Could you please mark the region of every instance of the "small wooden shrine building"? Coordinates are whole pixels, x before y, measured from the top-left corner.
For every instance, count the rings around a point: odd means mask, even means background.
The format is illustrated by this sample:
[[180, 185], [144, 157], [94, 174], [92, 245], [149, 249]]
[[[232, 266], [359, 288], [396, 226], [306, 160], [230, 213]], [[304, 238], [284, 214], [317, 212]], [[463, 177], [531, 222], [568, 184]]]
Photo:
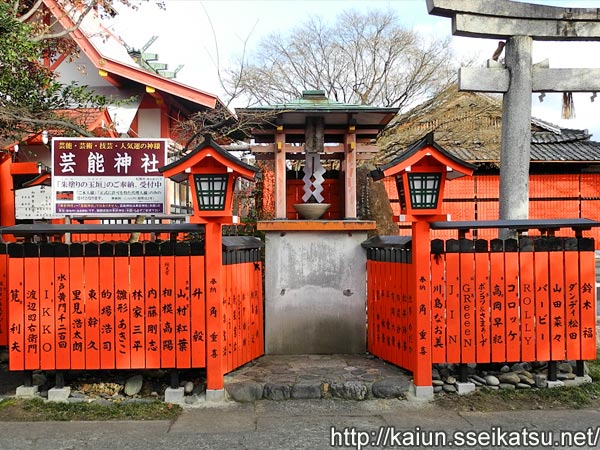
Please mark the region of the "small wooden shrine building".
[[[252, 151], [258, 160], [273, 162], [272, 170], [265, 170], [263, 198], [268, 198], [268, 191], [274, 192], [274, 220], [259, 222], [257, 227], [266, 233], [265, 282], [265, 354], [365, 353], [366, 339], [364, 315], [365, 308], [366, 252], [360, 245], [366, 240], [368, 231], [375, 229], [375, 222], [357, 220], [356, 165], [358, 160], [371, 158], [376, 152], [375, 139], [379, 133], [397, 113], [397, 109], [345, 104], [329, 100], [323, 91], [305, 91], [301, 98], [285, 104], [237, 110], [240, 117], [264, 118], [252, 132], [253, 139]], [[320, 210], [314, 215], [304, 210], [313, 207]]]
[[[253, 141], [251, 151], [259, 161], [273, 161], [271, 168], [274, 175], [274, 219], [299, 219], [299, 214], [292, 205], [312, 201], [310, 194], [317, 198], [315, 202], [332, 204], [323, 218], [332, 219], [357, 219], [356, 196], [356, 165], [359, 160], [370, 159], [378, 150], [374, 139], [398, 112], [398, 108], [386, 108], [342, 103], [328, 99], [322, 90], [303, 91], [302, 97], [284, 104], [237, 109], [240, 117], [264, 117], [259, 126], [251, 130]], [[306, 189], [312, 190], [304, 199]], [[266, 200], [269, 195], [262, 195]]]

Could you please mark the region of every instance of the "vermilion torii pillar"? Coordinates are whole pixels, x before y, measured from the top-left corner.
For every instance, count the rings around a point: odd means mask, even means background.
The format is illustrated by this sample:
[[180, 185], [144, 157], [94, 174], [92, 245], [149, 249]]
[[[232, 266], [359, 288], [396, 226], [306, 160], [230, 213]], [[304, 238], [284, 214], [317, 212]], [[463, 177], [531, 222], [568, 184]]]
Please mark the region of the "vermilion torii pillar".
[[531, 92], [585, 92], [600, 91], [600, 69], [552, 69], [538, 65], [532, 65], [532, 40], [561, 41], [600, 41], [600, 8], [565, 8], [501, 0], [427, 0], [429, 14], [452, 18], [452, 34], [460, 36], [506, 40], [506, 52], [504, 65], [489, 60], [486, 68], [461, 68], [459, 74], [459, 89], [466, 91], [504, 93], [503, 104], [500, 169], [500, 219], [528, 219], [528, 189], [531, 135]]

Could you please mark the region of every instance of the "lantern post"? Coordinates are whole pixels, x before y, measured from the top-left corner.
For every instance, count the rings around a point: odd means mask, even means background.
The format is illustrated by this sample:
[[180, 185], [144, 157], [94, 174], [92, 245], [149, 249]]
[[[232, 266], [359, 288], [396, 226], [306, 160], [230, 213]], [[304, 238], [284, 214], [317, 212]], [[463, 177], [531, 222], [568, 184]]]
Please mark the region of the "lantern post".
[[237, 218], [233, 214], [233, 192], [238, 176], [254, 182], [259, 169], [245, 163], [231, 155], [212, 140], [209, 136], [205, 136], [204, 140], [194, 149], [178, 160], [160, 169], [164, 176], [178, 182], [187, 181], [191, 187], [193, 202], [193, 213], [190, 219], [191, 223], [205, 224], [205, 278], [206, 320], [205, 339], [206, 343], [207, 399], [218, 399], [223, 397], [224, 384], [223, 379], [225, 365], [223, 355], [225, 344], [223, 340], [223, 319], [222, 305], [223, 289], [221, 276], [222, 260], [222, 225], [237, 223]]
[[418, 397], [433, 397], [431, 346], [431, 278], [430, 255], [430, 222], [447, 220], [447, 216], [442, 214], [442, 202], [446, 180], [465, 175], [470, 175], [476, 167], [453, 156], [434, 142], [433, 133], [429, 133], [411, 146], [397, 158], [372, 172], [372, 176], [375, 180], [390, 176], [395, 176], [401, 210], [398, 220], [412, 222], [412, 266], [409, 285], [412, 308], [413, 337], [413, 393]]

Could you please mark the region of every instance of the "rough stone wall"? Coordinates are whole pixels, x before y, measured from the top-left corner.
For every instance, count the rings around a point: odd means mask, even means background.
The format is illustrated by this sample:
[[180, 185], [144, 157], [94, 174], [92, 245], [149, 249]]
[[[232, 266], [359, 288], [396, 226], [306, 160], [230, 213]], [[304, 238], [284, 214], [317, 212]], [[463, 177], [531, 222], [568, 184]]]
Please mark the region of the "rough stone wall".
[[364, 163], [357, 168], [357, 209], [359, 219], [366, 220], [374, 220], [377, 225], [377, 229], [373, 232], [369, 232], [369, 237], [373, 235], [398, 235], [398, 225], [393, 222], [393, 213], [385, 187], [381, 181], [375, 181], [368, 176], [370, 171], [375, 169], [375, 166], [369, 163]]

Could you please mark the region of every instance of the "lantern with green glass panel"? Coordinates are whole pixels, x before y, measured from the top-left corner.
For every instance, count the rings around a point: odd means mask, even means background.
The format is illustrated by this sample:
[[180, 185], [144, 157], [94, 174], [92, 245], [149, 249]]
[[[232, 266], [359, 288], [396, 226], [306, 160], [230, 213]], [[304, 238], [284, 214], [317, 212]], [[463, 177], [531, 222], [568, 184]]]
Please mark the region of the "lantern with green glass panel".
[[373, 179], [380, 179], [390, 176], [395, 178], [396, 185], [400, 207], [400, 214], [405, 215], [405, 220], [411, 221], [410, 217], [419, 216], [439, 216], [442, 211], [442, 203], [446, 179], [451, 179], [472, 173], [475, 166], [459, 159], [442, 148], [433, 140], [433, 133], [430, 133], [411, 146], [392, 161], [372, 172]]
[[207, 135], [204, 140], [194, 149], [179, 160], [160, 169], [165, 176], [177, 182], [187, 181], [192, 191], [193, 207], [193, 214], [190, 218], [191, 223], [204, 223], [213, 222], [225, 224], [238, 222], [233, 213], [233, 192], [236, 179], [241, 177], [253, 182], [258, 172], [257, 168], [245, 163], [232, 155], [217, 144]]

